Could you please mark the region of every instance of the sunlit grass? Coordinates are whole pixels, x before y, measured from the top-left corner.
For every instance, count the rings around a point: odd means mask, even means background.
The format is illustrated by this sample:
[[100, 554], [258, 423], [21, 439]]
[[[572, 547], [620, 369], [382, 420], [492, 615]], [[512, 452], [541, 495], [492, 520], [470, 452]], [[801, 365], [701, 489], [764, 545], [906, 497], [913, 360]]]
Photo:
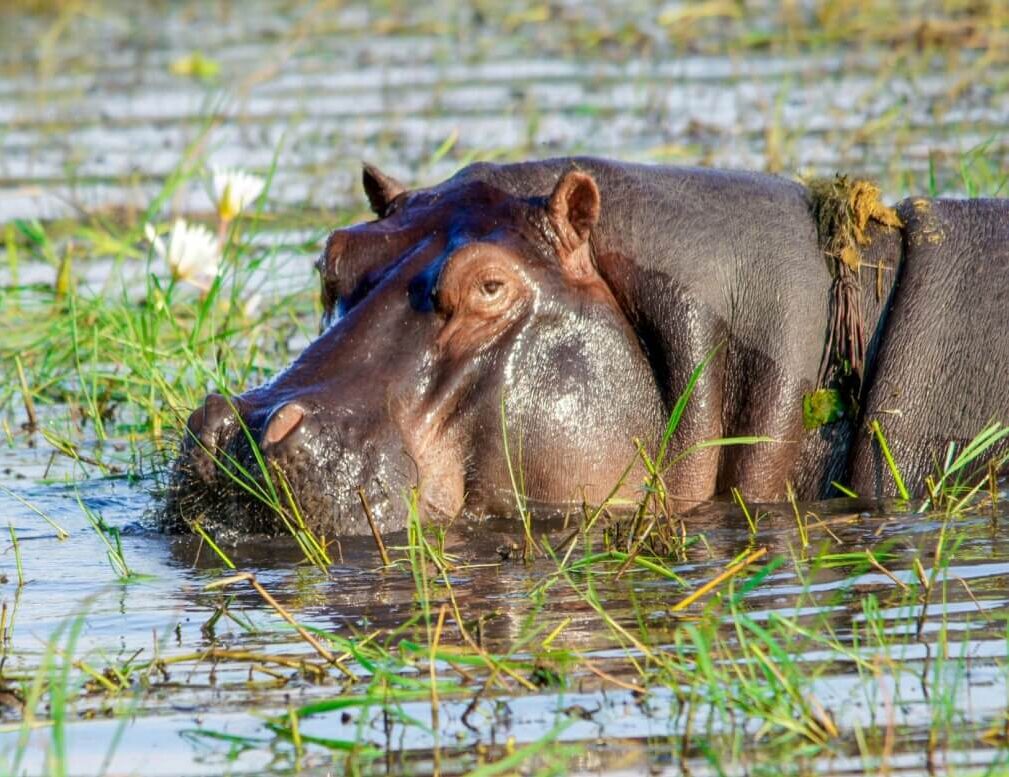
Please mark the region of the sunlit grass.
[[[676, 404], [657, 452], [642, 445], [627, 470], [640, 466], [647, 476], [625, 522], [610, 510], [627, 474], [600, 505], [584, 505], [560, 536], [542, 530], [526, 504], [520, 429], [509, 427], [504, 397], [501, 423], [524, 544], [522, 557], [501, 562], [501, 571], [529, 576], [527, 590], [506, 600], [516, 626], [505, 638], [484, 639], [480, 612], [465, 597], [466, 559], [448, 550], [449, 527], [425, 521], [416, 492], [405, 495], [406, 539], [387, 542], [374, 528], [380, 574], [413, 586], [415, 609], [394, 626], [343, 633], [308, 626], [197, 521], [192, 528], [228, 570], [207, 589], [246, 585], [266, 603], [268, 650], [213, 642], [166, 655], [121, 659], [75, 653], [87, 607], [53, 634], [31, 670], [4, 668], [3, 683], [24, 698], [18, 738], [1, 767], [18, 774], [28, 757], [27, 731], [49, 732], [46, 771], [67, 772], [66, 730], [95, 698], [130, 701], [115, 711], [122, 721], [153, 692], [168, 692], [168, 668], [191, 672], [209, 665], [239, 666], [274, 689], [312, 688], [310, 700], [263, 709], [260, 735], [249, 739], [216, 730], [214, 721], [186, 732], [191, 741], [273, 752], [280, 767], [295, 770], [311, 754], [326, 751], [345, 772], [366, 772], [383, 757], [378, 720], [419, 737], [435, 755], [479, 774], [562, 771], [585, 748], [559, 741], [594, 711], [562, 702], [575, 689], [626, 698], [628, 707], [660, 699], [670, 723], [668, 734], [647, 743], [670, 762], [760, 774], [816, 772], [816, 761], [857, 751], [865, 774], [884, 773], [896, 756], [921, 746], [913, 726], [903, 726], [897, 681], [912, 674], [927, 684], [928, 744], [955, 749], [989, 742], [997, 766], [1006, 762], [1005, 720], [972, 718], [960, 694], [968, 681], [970, 630], [951, 632], [944, 610], [951, 589], [971, 589], [951, 571], [959, 522], [998, 514], [1001, 487], [989, 453], [1006, 435], [995, 423], [962, 449], [951, 448], [928, 483], [919, 512], [898, 517], [934, 526], [934, 548], [895, 547], [891, 536], [857, 547], [835, 539], [829, 523], [793, 500], [782, 516], [755, 510], [736, 492], [743, 546], [719, 555], [708, 550], [708, 539], [669, 509], [664, 475], [686, 452], [669, 447], [702, 364]], [[162, 473], [182, 434], [186, 414], [212, 390], [232, 396], [271, 377], [314, 334], [318, 313], [314, 287], [269, 289], [258, 287], [260, 274], [312, 262], [329, 227], [313, 212], [271, 214], [269, 180], [256, 209], [204, 224], [221, 243], [221, 273], [203, 290], [186, 284], [146, 238], [145, 221], [163, 237], [173, 225], [166, 206], [179, 187], [206, 185], [211, 172], [189, 157], [139, 219], [9, 223], [1, 231], [11, 285], [0, 290], [0, 401], [7, 444], [20, 446], [30, 434], [87, 473]], [[918, 28], [887, 4], [835, 1], [786, 5], [758, 30], [745, 3], [705, 2], [662, 14], [659, 31], [688, 53], [767, 49], [786, 54], [832, 46], [888, 45], [902, 68], [924, 68], [934, 55], [1004, 41], [1007, 20], [995, 4], [945, 4], [934, 24]], [[335, 562], [326, 539], [309, 532], [290, 487], [251, 447], [253, 463], [220, 460], [220, 470], [282, 521], [308, 563], [325, 572]], [[485, 733], [500, 708], [525, 695], [563, 700], [532, 742], [507, 742], [472, 753], [470, 744], [439, 740], [437, 723], [463, 716]], [[990, 157], [995, 138], [950, 159], [932, 158], [927, 181], [894, 177], [895, 189], [987, 195], [1003, 193], [1006, 175]], [[436, 147], [418, 178], [446, 156], [461, 164], [478, 157], [519, 158], [538, 151], [539, 108], [529, 102], [526, 147], [487, 151], [467, 146], [455, 131]], [[592, 52], [616, 43], [644, 47], [652, 31], [579, 18], [563, 27], [570, 41]], [[803, 128], [784, 125], [787, 84], [768, 107], [767, 165], [789, 174]], [[138, 579], [114, 528], [82, 503], [111, 568], [110, 583]], [[542, 23], [558, 10], [534, 2], [524, 9], [485, 8], [488, 21], [518, 32]], [[848, 669], [870, 717], [822, 698], [822, 688]], [[1005, 655], [1005, 617], [995, 611], [972, 624]], [[9, 529], [18, 585], [32, 585], [31, 560], [13, 527]], [[866, 142], [901, 118], [893, 112], [865, 125], [852, 143]], [[94, 288], [81, 280], [95, 258], [109, 260], [109, 280]], [[765, 602], [777, 575], [793, 581], [787, 606]], [[226, 597], [208, 622], [208, 635], [223, 618], [248, 627]], [[36, 10], [73, 12], [73, 2], [22, 2]], [[281, 230], [308, 225], [308, 238], [278, 243]], [[26, 286], [18, 280], [42, 264], [46, 280]], [[309, 734], [316, 720], [339, 730], [330, 737]], [[911, 496], [894, 462], [887, 456], [889, 475]], [[654, 153], [689, 158], [691, 148], [666, 148]], [[821, 582], [839, 574], [844, 583], [824, 593]], [[927, 644], [928, 663], [906, 657]], [[886, 446], [884, 429], [875, 428], [877, 445]], [[424, 755], [399, 754], [407, 766]], [[57, 536], [80, 541], [53, 523]]]

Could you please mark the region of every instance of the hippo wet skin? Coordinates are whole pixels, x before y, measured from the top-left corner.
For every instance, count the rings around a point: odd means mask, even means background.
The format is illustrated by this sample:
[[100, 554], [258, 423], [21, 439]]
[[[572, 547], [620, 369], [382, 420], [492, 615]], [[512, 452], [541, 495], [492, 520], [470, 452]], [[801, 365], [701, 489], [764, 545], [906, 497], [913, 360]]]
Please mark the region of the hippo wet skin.
[[[904, 479], [918, 487], [951, 441], [967, 441], [993, 419], [1006, 419], [1008, 370], [1009, 206], [1003, 200], [908, 200], [861, 225], [862, 265], [839, 297], [839, 264], [827, 255], [810, 187], [769, 175], [573, 158], [504, 165], [474, 164], [432, 188], [410, 190], [367, 165], [363, 185], [377, 219], [333, 232], [319, 261], [324, 309], [322, 333], [291, 365], [267, 384], [230, 399], [214, 394], [192, 413], [174, 471], [167, 512], [178, 522], [209, 515], [242, 530], [273, 530], [276, 520], [235, 484], [235, 468], [255, 472], [258, 460], [283, 481], [310, 526], [330, 536], [368, 532], [363, 501], [382, 530], [403, 528], [411, 492], [425, 515], [512, 514], [518, 482], [532, 506], [557, 511], [615, 496], [638, 499], [645, 472], [636, 445], [655, 453], [672, 408], [698, 364], [709, 357], [670, 446], [674, 452], [706, 439], [762, 434], [775, 442], [706, 448], [675, 463], [664, 475], [667, 490], [681, 508], [737, 486], [752, 501], [780, 498], [790, 483], [801, 499], [827, 496], [835, 479], [865, 496], [889, 495], [895, 486], [867, 423], [880, 419]], [[844, 418], [809, 430], [803, 399], [832, 384], [851, 395]], [[859, 323], [847, 346], [859, 350], [858, 381], [835, 363], [840, 299]]]

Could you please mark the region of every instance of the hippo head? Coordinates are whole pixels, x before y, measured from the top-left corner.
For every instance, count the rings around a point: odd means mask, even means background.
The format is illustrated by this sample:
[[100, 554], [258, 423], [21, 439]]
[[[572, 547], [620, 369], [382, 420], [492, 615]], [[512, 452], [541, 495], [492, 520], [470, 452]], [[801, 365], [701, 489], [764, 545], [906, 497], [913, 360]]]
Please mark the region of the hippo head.
[[[277, 472], [309, 525], [329, 535], [368, 532], [361, 493], [383, 530], [403, 527], [408, 496], [415, 488], [422, 512], [445, 516], [514, 513], [516, 488], [524, 492], [528, 505], [555, 510], [604, 499], [635, 457], [634, 437], [650, 443], [662, 426], [663, 407], [652, 371], [633, 330], [594, 262], [592, 234], [604, 205], [593, 177], [574, 168], [563, 172], [547, 196], [521, 197], [464, 173], [434, 188], [409, 191], [372, 167], [364, 166], [364, 186], [377, 220], [333, 232], [319, 261], [324, 311], [322, 332], [291, 365], [269, 383], [229, 400], [213, 394], [190, 416], [171, 491], [170, 509], [185, 519], [215, 512], [239, 530], [270, 529], [268, 511], [258, 510], [234, 468]], [[641, 481], [639, 472], [626, 479], [623, 496], [632, 496]]]

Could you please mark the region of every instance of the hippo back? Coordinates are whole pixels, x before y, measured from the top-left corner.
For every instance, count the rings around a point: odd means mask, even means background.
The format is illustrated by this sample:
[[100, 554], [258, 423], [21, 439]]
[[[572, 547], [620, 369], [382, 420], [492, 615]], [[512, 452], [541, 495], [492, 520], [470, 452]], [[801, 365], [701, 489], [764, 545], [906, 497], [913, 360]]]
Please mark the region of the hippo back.
[[1009, 199], [939, 200], [916, 198], [901, 202], [897, 210], [903, 222], [903, 265], [875, 364], [867, 378], [864, 420], [853, 453], [851, 476], [853, 487], [863, 495], [893, 494], [896, 488], [878, 447], [872, 443], [867, 424], [878, 419], [909, 489], [916, 490], [944, 459], [949, 441], [958, 442], [958, 450], [993, 420], [1009, 421]]

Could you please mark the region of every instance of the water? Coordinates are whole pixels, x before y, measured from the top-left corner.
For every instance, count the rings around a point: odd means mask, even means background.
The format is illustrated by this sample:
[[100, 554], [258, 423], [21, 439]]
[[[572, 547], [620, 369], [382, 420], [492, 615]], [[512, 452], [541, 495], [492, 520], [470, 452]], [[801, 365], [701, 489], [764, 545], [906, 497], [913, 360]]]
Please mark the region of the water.
[[[447, 3], [380, 11], [365, 5], [272, 3], [135, 5], [107, 0], [86, 11], [34, 15], [0, 11], [0, 218], [78, 219], [82, 210], [128, 221], [137, 217], [193, 144], [206, 162], [277, 170], [269, 201], [278, 242], [306, 244], [363, 208], [357, 160], [369, 159], [410, 182], [436, 182], [471, 158], [591, 153], [624, 158], [824, 174], [843, 169], [877, 176], [891, 199], [927, 189], [933, 162], [938, 191], [964, 193], [961, 154], [987, 143], [971, 175], [994, 190], [1005, 159], [1007, 60], [982, 47], [928, 54], [889, 45], [800, 45], [788, 56], [760, 47], [723, 51], [745, 25], [774, 33], [782, 24], [773, 4], [756, 6], [755, 20], [702, 22], [693, 38], [667, 19], [685, 7], [631, 3], [507, 6], [470, 9]], [[891, 770], [917, 774], [1004, 764], [1009, 543], [1004, 502], [949, 524], [902, 506], [841, 501], [812, 507], [811, 547], [804, 550], [789, 505], [769, 506], [754, 537], [733, 505], [716, 504], [689, 518], [690, 550], [666, 562], [684, 584], [634, 568], [616, 581], [614, 564], [556, 579], [557, 562], [542, 557], [528, 564], [499, 550], [521, 537], [513, 522], [451, 527], [446, 539], [455, 604], [484, 650], [528, 663], [558, 651], [553, 664], [507, 676], [473, 701], [489, 672], [440, 659], [436, 674], [463, 687], [444, 693], [434, 722], [430, 698], [410, 698], [388, 708], [352, 706], [302, 718], [301, 735], [374, 745], [373, 772], [457, 773], [539, 741], [557, 726], [556, 740], [530, 761], [583, 772], [715, 774], [720, 761], [730, 772], [874, 773], [882, 752]], [[109, 695], [93, 677], [64, 725], [31, 730], [22, 769], [45, 774], [63, 735], [70, 774], [330, 773], [344, 769], [343, 754], [309, 742], [302, 755], [268, 720], [316, 700], [362, 696], [364, 683], [344, 688], [339, 672], [297, 668], [323, 662], [246, 583], [234, 584], [227, 615], [206, 628], [226, 598], [208, 586], [229, 573], [198, 539], [165, 536], [152, 527], [157, 479], [107, 478], [57, 455], [41, 437], [20, 434], [0, 450], [0, 516], [16, 530], [27, 583], [19, 588], [11, 544], [0, 555], [0, 595], [11, 627], [2, 662], [7, 691], [33, 679], [51, 643], [63, 647], [79, 614], [74, 677], [160, 658], [165, 664], [125, 675], [125, 689]], [[426, 678], [427, 660], [408, 655], [408, 642], [429, 636], [425, 625], [389, 636], [418, 612], [418, 585], [405, 563], [384, 571], [371, 540], [345, 541], [328, 576], [306, 564], [292, 541], [254, 539], [226, 551], [304, 625], [347, 637], [377, 633], [393, 654], [397, 677]], [[738, 605], [785, 653], [736, 628], [724, 598], [702, 617], [704, 602], [676, 613], [673, 605], [750, 549], [768, 550], [739, 580], [773, 559], [783, 559]], [[685, 627], [714, 625], [712, 663], [725, 669], [756, 640], [771, 663], [738, 665], [757, 689], [746, 704], [719, 701]], [[837, 730], [815, 754], [788, 733], [788, 716], [813, 698]], [[77, 499], [121, 532], [123, 556], [138, 578], [120, 583]], [[196, 49], [220, 65], [220, 76], [208, 83], [171, 74], [171, 65]], [[887, 550], [881, 568], [812, 564], [808, 558], [869, 548]], [[202, 185], [188, 185], [171, 200], [170, 212], [206, 213], [212, 205]], [[928, 579], [940, 535], [955, 552], [922, 602], [915, 559]], [[21, 711], [0, 702], [0, 749], [15, 757]], [[787, 673], [791, 660], [805, 679], [792, 700], [769, 696], [774, 668]], [[285, 284], [307, 287], [315, 245], [291, 258]], [[113, 264], [95, 256], [77, 268], [79, 281], [99, 289]], [[46, 265], [21, 263], [19, 281], [48, 280]], [[467, 646], [450, 615], [441, 644]], [[115, 439], [102, 450], [128, 462], [129, 442]], [[565, 527], [542, 525], [555, 546], [570, 533]], [[651, 659], [625, 635], [647, 633]], [[448, 588], [434, 586], [433, 612], [448, 599]], [[389, 537], [394, 557], [403, 558], [405, 537]], [[70, 533], [64, 540], [25, 501]], [[367, 679], [375, 671], [350, 658], [351, 670]], [[683, 669], [683, 677], [663, 676], [662, 661]], [[606, 616], [590, 606], [589, 580]], [[0, 284], [11, 281], [1, 256]]]
[[[1005, 159], [1006, 80], [1009, 64], [986, 49], [965, 49], [959, 39], [935, 55], [909, 47], [824, 45], [783, 57], [758, 47], [711, 54], [745, 32], [782, 26], [775, 4], [754, 4], [749, 20], [713, 19], [694, 34], [660, 22], [668, 8], [647, 3], [563, 4], [523, 25], [522, 3], [471, 9], [449, 3], [398, 7], [391, 15], [367, 6], [326, 3], [294, 7], [282, 2], [222, 3], [210, 7], [184, 2], [136, 14], [129, 3], [107, 1], [91, 13], [30, 16], [7, 11], [0, 26], [0, 218], [76, 216], [79, 208], [134, 210], [144, 205], [194, 142], [210, 163], [267, 169], [277, 155], [278, 168], [271, 198], [273, 209], [312, 207], [327, 214], [361, 206], [357, 161], [366, 158], [413, 182], [436, 182], [469, 157], [591, 153], [622, 158], [830, 174], [839, 169], [877, 176], [893, 197], [925, 189], [930, 159], [937, 161], [940, 191], [963, 189], [956, 163], [960, 154], [988, 141], [985, 158], [996, 169]], [[193, 51], [201, 51], [221, 67], [217, 78], [206, 82], [172, 75], [170, 67]], [[174, 207], [206, 211], [207, 196], [195, 186], [181, 194]], [[433, 153], [454, 132], [459, 137], [451, 153], [435, 161]], [[897, 20], [913, 27], [911, 10]], [[923, 17], [920, 2], [905, 4]]]
[[[251, 632], [226, 617], [205, 628], [223, 596], [205, 587], [228, 572], [196, 539], [160, 535], [135, 519], [150, 505], [149, 483], [91, 479], [80, 484], [20, 486], [17, 493], [59, 521], [70, 537], [62, 540], [30, 510], [6, 496], [1, 507], [19, 534], [27, 583], [17, 591], [7, 551], [3, 596], [15, 619], [3, 669], [9, 675], [30, 674], [42, 661], [47, 641], [74, 614], [83, 613], [84, 626], [73, 656], [95, 667], [157, 657], [184, 660], [132, 679], [139, 701], [124, 691], [119, 699], [94, 691], [81, 697], [66, 733], [73, 774], [93, 774], [105, 758], [121, 725], [125, 730], [112, 755], [111, 773], [176, 774], [233, 773], [293, 769], [296, 761], [289, 743], [266, 728], [262, 719], [317, 700], [360, 696], [362, 688], [342, 689], [335, 671], [323, 684], [290, 668], [264, 667], [259, 659], [212, 658], [212, 651], [239, 651], [317, 661], [318, 657], [248, 586], [237, 586], [228, 611], [255, 627]], [[813, 549], [887, 548], [895, 555], [884, 563], [893, 577], [874, 569], [819, 569], [786, 563], [745, 597], [743, 608], [752, 621], [771, 630], [778, 615], [800, 628], [829, 629], [845, 653], [806, 641], [797, 664], [814, 672], [808, 689], [830, 714], [839, 732], [833, 748], [814, 762], [817, 771], [833, 773], [857, 767], [854, 735], [891, 715], [899, 737], [891, 764], [917, 774], [927, 765], [917, 747], [938, 729], [935, 763], [988, 763], [999, 751], [978, 745], [978, 735], [1003, 719], [1007, 684], [1005, 614], [1009, 589], [1009, 539], [1001, 515], [958, 520], [948, 537], [959, 543], [954, 562], [941, 573], [929, 603], [908, 604], [897, 583], [915, 586], [914, 557], [929, 565], [941, 522], [840, 501], [814, 508], [826, 528], [810, 530]], [[532, 589], [558, 570], [553, 561], [502, 560], [498, 549], [516, 538], [515, 527], [500, 523], [450, 531], [446, 549], [457, 558], [451, 584], [464, 619], [485, 618], [480, 633], [484, 650], [529, 660], [520, 642], [533, 630], [542, 636], [563, 625], [553, 648], [568, 649], [592, 665], [557, 666], [565, 685], [527, 692], [495, 690], [470, 709], [479, 669], [461, 692], [447, 693], [432, 727], [430, 698], [397, 704], [399, 720], [386, 721], [378, 710], [340, 709], [303, 720], [302, 735], [369, 743], [388, 752], [397, 768], [424, 774], [438, 745], [448, 773], [473, 765], [472, 746], [534, 743], [555, 725], [567, 725], [559, 741], [578, 743], [583, 753], [569, 762], [591, 770], [620, 765], [676, 773], [683, 759], [704, 774], [704, 758], [680, 750], [688, 720], [674, 686], [657, 684], [644, 696], [631, 689], [646, 684], [626, 657], [648, 664], [641, 651], [614, 636], [580, 592], [588, 579], [580, 574], [552, 586], [541, 601]], [[348, 637], [396, 628], [417, 612], [417, 588], [407, 566], [383, 571], [371, 540], [346, 541], [328, 577], [304, 564], [292, 542], [257, 540], [228, 552], [305, 625]], [[755, 538], [740, 529], [736, 507], [714, 506], [689, 522], [705, 539], [671, 568], [686, 579], [689, 590], [718, 574], [737, 553], [753, 546], [785, 559], [804, 555], [788, 509], [771, 508]], [[685, 590], [672, 581], [634, 571], [615, 582], [612, 568], [594, 574], [594, 586], [610, 617], [631, 633], [646, 622], [652, 650], [673, 655], [685, 620], [671, 611]], [[82, 520], [76, 495], [123, 531], [124, 557], [143, 578], [131, 583], [116, 583], [97, 534]], [[699, 703], [693, 721], [715, 737], [739, 728], [754, 734], [763, 722], [758, 715], [725, 715]], [[39, 728], [33, 735], [27, 762], [34, 772], [51, 743], [51, 731]], [[322, 775], [332, 756], [310, 748], [301, 766]], [[941, 696], [956, 708], [950, 730], [936, 725]], [[739, 646], [732, 620], [725, 616], [718, 630], [728, 649]], [[397, 668], [404, 678], [425, 676], [426, 660]], [[886, 644], [865, 644], [867, 616]], [[248, 737], [237, 756], [220, 735]], [[442, 660], [437, 669], [446, 680], [461, 677]], [[464, 645], [450, 624], [443, 645]], [[555, 546], [567, 532], [545, 526]], [[105, 715], [126, 709], [135, 713], [121, 722]], [[864, 602], [870, 593], [879, 604], [867, 614]], [[388, 537], [392, 549], [405, 538]]]

